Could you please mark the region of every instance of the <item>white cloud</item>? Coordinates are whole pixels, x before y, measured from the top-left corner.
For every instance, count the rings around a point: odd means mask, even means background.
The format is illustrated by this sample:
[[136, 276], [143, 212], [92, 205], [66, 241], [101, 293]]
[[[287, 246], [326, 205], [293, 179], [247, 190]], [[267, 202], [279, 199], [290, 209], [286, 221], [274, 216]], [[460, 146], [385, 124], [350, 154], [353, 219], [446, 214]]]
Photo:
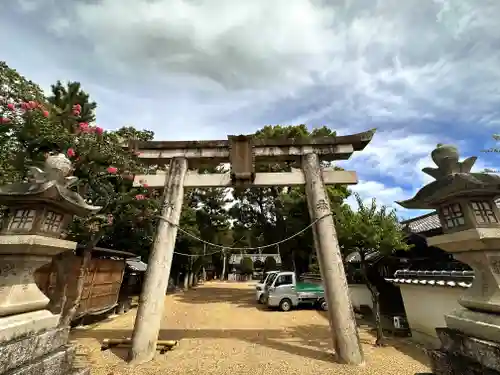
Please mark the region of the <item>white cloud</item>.
[[347, 169], [361, 170], [366, 178], [375, 179], [387, 179], [391, 180], [392, 184], [402, 185], [419, 186], [427, 182], [425, 174], [420, 171], [425, 166], [431, 166], [430, 153], [436, 147], [437, 143], [447, 143], [442, 139], [438, 139], [432, 135], [406, 132], [402, 131], [376, 133], [371, 143], [363, 151], [353, 154], [351, 160], [338, 164]]
[[[485, 147], [478, 142], [481, 136], [487, 137], [500, 122], [500, 29], [497, 25], [500, 14], [500, 2], [489, 0], [286, 0], [239, 2], [232, 0], [35, 0], [18, 0], [19, 7], [0, 5], [0, 23], [7, 34], [17, 35], [16, 40], [4, 39], [2, 52], [9, 63], [37, 82], [45, 85], [58, 79], [78, 79], [99, 104], [97, 116], [101, 126], [113, 129], [126, 123], [152, 129], [162, 140], [224, 138], [229, 134], [250, 133], [268, 123], [326, 125], [338, 130], [339, 134], [347, 134], [375, 127], [379, 129], [371, 145], [341, 166], [358, 171], [362, 183], [355, 187], [367, 197], [376, 196], [385, 204], [408, 197], [430, 180], [420, 169], [432, 165], [429, 155], [437, 143], [454, 143], [471, 154]], [[479, 155], [478, 170], [493, 163], [487, 155]], [[46, 68], [39, 69], [43, 59]], [[23, 43], [31, 48], [20, 49]]]
[[[374, 196], [376, 196], [377, 204], [382, 206], [383, 205], [391, 208], [398, 209], [401, 207], [395, 205], [395, 201], [399, 201], [408, 199], [407, 192], [400, 187], [389, 187], [378, 181], [366, 181], [360, 180], [359, 183], [351, 188], [352, 191], [359, 194], [364, 203], [369, 203]], [[349, 197], [347, 203], [354, 207], [356, 206], [356, 201], [354, 195]]]
[[331, 7], [316, 6], [310, 1], [297, 1], [275, 0], [272, 5], [267, 0], [255, 0], [251, 2], [237, 2], [230, 0], [202, 1], [168, 0], [126, 0], [118, 2], [113, 0], [104, 0], [97, 2], [77, 2], [72, 11], [58, 14], [48, 25], [57, 35], [74, 35], [89, 41], [96, 56], [104, 63], [111, 63], [113, 68], [128, 71], [132, 69], [148, 70], [153, 74], [182, 74], [212, 80], [230, 89], [268, 88], [270, 83], [309, 82], [307, 75], [325, 69], [330, 55], [337, 48], [331, 43], [334, 33], [329, 27], [335, 15]]
[[[132, 79], [136, 84], [158, 82], [170, 91], [189, 89], [189, 94], [182, 99], [191, 105], [199, 105], [200, 101], [194, 93], [204, 90], [219, 109], [230, 97], [255, 114], [278, 105], [283, 109], [279, 119], [295, 122], [328, 122], [352, 130], [366, 127], [367, 121], [395, 129], [413, 126], [410, 122], [441, 121], [445, 118], [487, 124], [496, 124], [498, 120], [500, 65], [498, 46], [500, 31], [496, 24], [500, 11], [500, 3], [486, 0], [439, 0], [431, 1], [361, 0], [345, 1], [287, 0], [240, 2], [232, 0], [125, 0], [119, 2], [112, 0], [63, 2], [59, 0], [40, 0], [36, 3], [41, 9], [50, 7], [45, 26], [61, 38], [77, 41], [87, 48], [94, 67], [104, 69], [112, 75], [129, 76], [140, 74], [142, 79]], [[303, 110], [291, 117], [290, 101], [294, 98], [301, 103]], [[222, 134], [223, 126], [214, 130]]]

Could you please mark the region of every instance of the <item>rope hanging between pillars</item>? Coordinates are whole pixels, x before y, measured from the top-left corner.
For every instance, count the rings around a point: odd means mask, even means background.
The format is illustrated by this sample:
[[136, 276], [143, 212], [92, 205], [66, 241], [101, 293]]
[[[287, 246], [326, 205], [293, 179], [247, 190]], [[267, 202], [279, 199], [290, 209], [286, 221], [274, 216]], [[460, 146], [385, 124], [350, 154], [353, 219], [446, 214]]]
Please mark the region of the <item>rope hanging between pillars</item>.
[[[231, 246], [229, 247], [209, 242], [202, 239], [185, 230], [178, 225], [161, 216], [156, 216], [161, 220], [168, 222], [169, 224], [178, 228], [178, 230], [190, 237], [200, 242], [219, 249], [206, 255], [210, 255], [223, 252], [225, 248], [226, 249], [245, 251], [252, 250], [257, 250], [260, 248], [268, 248], [276, 246], [279, 246], [279, 244], [286, 242], [300, 235], [310, 228], [319, 221], [333, 214], [330, 212], [318, 218], [301, 230], [286, 238], [280, 241], [258, 247], [235, 247]], [[200, 256], [199, 255], [187, 254], [174, 251], [174, 254], [190, 257]]]

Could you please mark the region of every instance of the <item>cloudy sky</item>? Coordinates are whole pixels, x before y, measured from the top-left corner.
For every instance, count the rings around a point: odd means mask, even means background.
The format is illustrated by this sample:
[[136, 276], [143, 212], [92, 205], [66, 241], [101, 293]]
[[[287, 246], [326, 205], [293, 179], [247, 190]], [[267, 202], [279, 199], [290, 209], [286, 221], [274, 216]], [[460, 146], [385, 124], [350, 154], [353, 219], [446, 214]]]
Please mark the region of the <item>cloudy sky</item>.
[[[500, 0], [131, 0], [14, 0], [0, 2], [1, 59], [46, 89], [58, 79], [79, 81], [98, 104], [98, 124], [110, 130], [127, 124], [154, 130], [158, 140], [223, 139], [228, 134], [251, 133], [266, 124], [307, 124], [311, 127], [327, 125], [342, 135], [378, 128], [373, 142], [363, 151], [341, 166], [358, 171], [360, 182], [354, 189], [367, 199], [375, 197], [382, 203], [398, 208], [394, 201], [408, 198], [429, 179], [419, 170], [432, 164], [427, 156], [437, 143], [452, 143], [459, 146], [464, 156], [479, 155], [478, 169], [497, 166], [500, 156], [479, 152], [492, 145], [491, 136], [500, 126]], [[399, 209], [400, 217], [414, 217], [418, 212]]]

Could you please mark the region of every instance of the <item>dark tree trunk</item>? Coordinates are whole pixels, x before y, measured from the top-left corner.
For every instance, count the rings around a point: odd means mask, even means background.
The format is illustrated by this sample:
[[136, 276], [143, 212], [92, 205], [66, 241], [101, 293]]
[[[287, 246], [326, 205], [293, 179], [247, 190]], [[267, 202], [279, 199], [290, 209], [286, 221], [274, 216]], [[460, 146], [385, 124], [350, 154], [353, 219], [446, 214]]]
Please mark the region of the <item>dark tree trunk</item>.
[[385, 346], [385, 339], [381, 319], [380, 304], [380, 300], [379, 298], [380, 294], [376, 286], [369, 281], [368, 272], [368, 265], [362, 256], [361, 263], [361, 268], [364, 281], [371, 294], [372, 299], [374, 319], [376, 331], [376, 339], [375, 346]]

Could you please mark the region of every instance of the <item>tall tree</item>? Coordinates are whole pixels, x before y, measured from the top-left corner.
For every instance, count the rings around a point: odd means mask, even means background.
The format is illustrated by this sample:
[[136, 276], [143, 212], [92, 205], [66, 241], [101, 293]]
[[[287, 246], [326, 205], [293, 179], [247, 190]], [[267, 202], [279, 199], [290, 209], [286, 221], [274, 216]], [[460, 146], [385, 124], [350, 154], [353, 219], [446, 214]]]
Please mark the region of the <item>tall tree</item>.
[[380, 311], [379, 291], [368, 276], [371, 258], [387, 256], [398, 250], [408, 250], [409, 246], [405, 241], [405, 235], [399, 225], [395, 211], [383, 206], [378, 206], [374, 198], [369, 205], [365, 204], [359, 195], [354, 193], [358, 207], [357, 212], [346, 204], [342, 205], [335, 216], [339, 243], [345, 256], [354, 253], [361, 266], [362, 277], [372, 296], [377, 334], [376, 345], [384, 345], [384, 340]]
[[[95, 109], [97, 108], [97, 104], [90, 100], [89, 94], [82, 90], [80, 82], [69, 82], [65, 85], [62, 84], [60, 80], [56, 84], [51, 86], [52, 95], [48, 97], [48, 101], [52, 104], [55, 111], [55, 116], [59, 117], [59, 120], [70, 127], [78, 123], [91, 123], [95, 121]], [[74, 110], [77, 108], [81, 108], [78, 110]]]

